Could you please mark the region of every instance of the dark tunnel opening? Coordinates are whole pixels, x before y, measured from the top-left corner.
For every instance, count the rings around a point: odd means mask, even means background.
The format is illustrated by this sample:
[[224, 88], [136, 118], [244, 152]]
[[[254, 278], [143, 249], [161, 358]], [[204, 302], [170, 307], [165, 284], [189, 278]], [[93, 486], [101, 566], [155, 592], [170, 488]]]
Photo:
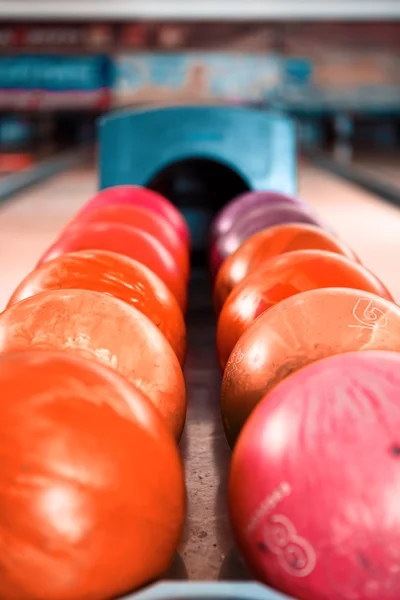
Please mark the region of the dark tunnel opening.
[[220, 208], [237, 195], [248, 190], [248, 186], [242, 178], [234, 171], [225, 165], [213, 160], [193, 158], [173, 163], [161, 171], [148, 183], [147, 187], [162, 194], [175, 204], [183, 213], [190, 227], [192, 239], [192, 266], [204, 266], [207, 257], [209, 228], [213, 217]]

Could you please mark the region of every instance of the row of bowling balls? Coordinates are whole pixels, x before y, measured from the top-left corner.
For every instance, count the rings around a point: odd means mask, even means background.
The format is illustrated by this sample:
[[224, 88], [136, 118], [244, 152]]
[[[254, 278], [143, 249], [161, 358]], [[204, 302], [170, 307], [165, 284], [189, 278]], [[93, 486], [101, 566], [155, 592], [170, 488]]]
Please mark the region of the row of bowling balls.
[[[396, 499], [400, 486], [400, 309], [382, 282], [363, 265], [351, 249], [316, 220], [309, 224], [311, 211], [294, 199], [282, 196], [282, 206], [295, 205], [289, 221], [279, 222], [278, 195], [267, 193], [241, 196], [218, 215], [213, 228], [213, 246], [227, 253], [215, 273], [214, 302], [218, 316], [217, 347], [222, 371], [221, 410], [226, 436], [233, 450], [229, 480], [229, 513], [235, 537], [244, 558], [255, 577], [296, 599], [308, 600], [397, 600], [400, 596], [400, 510]], [[252, 224], [242, 239], [242, 220]], [[227, 248], [225, 242], [228, 238], [236, 242]]]
[[189, 263], [190, 241], [185, 221], [175, 207], [164, 198], [145, 189], [128, 186], [106, 189], [87, 202], [14, 292], [5, 310], [0, 315], [0, 384], [3, 400], [0, 404], [0, 519], [4, 548], [0, 562], [0, 598], [24, 600], [108, 600], [160, 577], [169, 567], [181, 537], [186, 509], [186, 496], [183, 467], [177, 444], [182, 434], [186, 413], [186, 395], [182, 368], [186, 346], [185, 311]]

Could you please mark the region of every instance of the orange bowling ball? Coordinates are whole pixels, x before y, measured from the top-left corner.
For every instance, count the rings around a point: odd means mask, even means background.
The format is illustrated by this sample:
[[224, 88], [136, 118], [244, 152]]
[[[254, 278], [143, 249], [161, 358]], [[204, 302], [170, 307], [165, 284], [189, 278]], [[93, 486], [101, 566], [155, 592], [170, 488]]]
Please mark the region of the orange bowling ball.
[[109, 295], [87, 290], [54, 290], [35, 295], [9, 307], [0, 315], [0, 354], [21, 351], [29, 349], [60, 350], [77, 354], [109, 366], [124, 376], [150, 399], [163, 416], [170, 430], [178, 440], [183, 430], [186, 413], [186, 402], [185, 385], [181, 368], [173, 349], [158, 328], [141, 312], [124, 302]]
[[234, 287], [224, 304], [218, 319], [217, 334], [217, 350], [221, 368], [224, 369], [231, 353], [239, 338], [258, 316], [279, 302], [295, 294], [313, 289], [332, 287], [343, 287], [364, 290], [378, 295], [389, 300], [394, 300], [389, 292], [380, 280], [362, 265], [339, 254], [318, 250], [301, 250], [285, 253], [274, 257], [252, 272]]
[[73, 227], [64, 233], [60, 237], [40, 259], [39, 265], [66, 253], [82, 250], [106, 250], [118, 253], [136, 260], [144, 264], [163, 280], [175, 297], [182, 310], [186, 309], [187, 296], [186, 283], [182, 274], [168, 250], [152, 235], [133, 227], [116, 223], [88, 223]]
[[345, 288], [326, 288], [303, 292], [287, 298], [259, 316], [240, 338], [229, 358], [223, 377], [221, 393], [221, 410], [226, 436], [232, 448], [243, 425], [253, 409], [268, 391], [289, 375], [304, 366], [326, 357], [351, 351], [382, 350], [400, 351], [400, 306], [371, 293]]
[[118, 223], [134, 227], [142, 230], [152, 235], [161, 242], [174, 258], [182, 272], [183, 276], [187, 280], [189, 276], [189, 254], [187, 248], [181, 239], [176, 229], [163, 217], [152, 211], [140, 206], [128, 205], [108, 204], [88, 210], [77, 216], [68, 224], [64, 232], [77, 225], [89, 223]]
[[121, 300], [136, 308], [156, 324], [173, 348], [182, 366], [184, 362], [186, 347], [186, 328], [181, 310], [172, 294], [162, 280], [143, 264], [120, 254], [98, 250], [87, 250], [78, 252], [64, 254], [43, 264], [27, 275], [17, 288], [9, 301], [8, 306], [44, 291], [60, 289], [85, 289], [105, 293]]
[[113, 371], [93, 362], [59, 352], [29, 351], [0, 357], [0, 386], [3, 394], [0, 409], [0, 470], [2, 482], [0, 490], [0, 516], [2, 541], [5, 546], [0, 558], [0, 598], [20, 600], [98, 600], [118, 597], [163, 575], [172, 560], [182, 532], [185, 510], [185, 490], [183, 469], [176, 445], [156, 411], [142, 393]]
[[311, 249], [324, 250], [341, 254], [352, 260], [359, 260], [350, 248], [330, 233], [315, 226], [298, 223], [292, 223], [272, 227], [260, 231], [249, 238], [230, 256], [226, 258], [219, 271], [214, 286], [214, 302], [215, 310], [219, 313], [226, 299], [234, 286], [244, 279], [249, 273], [263, 264], [269, 259], [283, 253], [296, 250]]

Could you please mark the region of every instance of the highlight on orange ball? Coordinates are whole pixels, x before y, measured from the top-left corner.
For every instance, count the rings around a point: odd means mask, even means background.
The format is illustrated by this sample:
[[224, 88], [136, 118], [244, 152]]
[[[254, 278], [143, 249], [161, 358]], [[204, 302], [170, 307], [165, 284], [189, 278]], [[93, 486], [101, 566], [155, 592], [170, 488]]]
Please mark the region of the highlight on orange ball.
[[60, 289], [85, 289], [108, 294], [123, 301], [137, 309], [145, 315], [159, 328], [174, 350], [181, 365], [183, 365], [186, 351], [186, 328], [182, 312], [175, 298], [163, 281], [152, 271], [142, 263], [117, 253], [99, 250], [85, 250], [61, 255], [54, 259], [43, 263], [25, 277], [14, 292], [9, 301], [8, 306], [45, 291]]
[[186, 283], [181, 272], [170, 253], [154, 236], [134, 227], [117, 223], [97, 223], [93, 222], [74, 227], [71, 231], [66, 231], [40, 259], [39, 265], [47, 261], [66, 253], [82, 250], [106, 250], [119, 253], [143, 263], [162, 279], [174, 295], [183, 311], [186, 311], [187, 297]]
[[284, 253], [266, 261], [264, 265], [254, 270], [234, 287], [224, 304], [219, 316], [217, 328], [217, 351], [220, 365], [223, 370], [235, 345], [241, 336], [257, 317], [281, 301], [295, 294], [314, 289], [330, 287], [340, 287], [364, 290], [393, 301], [393, 297], [381, 281], [372, 273], [362, 265], [340, 254], [321, 250], [298, 250]]
[[255, 269], [262, 265], [269, 259], [283, 253], [296, 250], [313, 249], [324, 250], [341, 254], [352, 260], [358, 261], [354, 252], [344, 243], [328, 232], [316, 226], [299, 223], [291, 223], [267, 228], [253, 235], [243, 242], [241, 246], [232, 255], [225, 259], [217, 275], [214, 286], [214, 306], [217, 313], [219, 313], [226, 299], [234, 287]]
[[187, 247], [180, 238], [178, 233], [173, 226], [166, 218], [147, 208], [134, 205], [130, 205], [108, 204], [86, 211], [79, 216], [74, 217], [64, 230], [63, 234], [77, 226], [89, 223], [118, 223], [140, 229], [154, 236], [170, 252], [180, 269], [185, 280], [188, 280], [190, 267], [189, 262], [189, 253]]
[[221, 391], [221, 408], [224, 427], [227, 438], [232, 448], [245, 421], [263, 396], [289, 375], [302, 367], [325, 357], [351, 351], [384, 350], [400, 351], [400, 307], [394, 303], [369, 292], [345, 288], [324, 288], [303, 292], [285, 299], [259, 316], [239, 339], [230, 356], [224, 372]]
[[0, 563], [0, 598], [32, 598], [40, 596], [42, 600], [93, 600], [120, 597], [162, 576], [171, 563], [182, 534], [186, 504], [183, 466], [176, 444], [156, 410], [140, 391], [115, 372], [95, 362], [68, 353], [31, 350], [0, 356], [0, 384], [3, 400], [0, 405], [0, 435], [3, 450], [0, 454], [2, 535], [6, 536], [8, 548]]
[[169, 429], [178, 440], [181, 436], [186, 418], [186, 399], [185, 384], [181, 367], [173, 349], [159, 329], [143, 313], [124, 302], [107, 294], [86, 290], [48, 290], [11, 306], [0, 314], [0, 354], [23, 351], [29, 349], [57, 350], [72, 353], [96, 361], [113, 369], [125, 377], [146, 396], [150, 399], [162, 415]]

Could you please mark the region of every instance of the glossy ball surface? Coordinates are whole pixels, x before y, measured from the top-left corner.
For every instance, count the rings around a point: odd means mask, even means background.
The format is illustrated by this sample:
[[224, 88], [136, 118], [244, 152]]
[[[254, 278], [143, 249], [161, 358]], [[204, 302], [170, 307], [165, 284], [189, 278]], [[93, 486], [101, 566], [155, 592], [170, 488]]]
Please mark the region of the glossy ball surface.
[[162, 280], [143, 264], [120, 254], [98, 250], [88, 250], [64, 254], [43, 264], [27, 275], [14, 292], [7, 306], [42, 292], [59, 289], [84, 289], [108, 294], [123, 301], [137, 309], [145, 315], [159, 328], [173, 348], [180, 363], [184, 363], [186, 348], [186, 327], [181, 310], [174, 297]]
[[297, 197], [271, 191], [249, 191], [237, 196], [223, 207], [218, 213], [213, 221], [211, 230], [213, 239], [217, 239], [221, 236], [226, 234], [236, 222], [240, 219], [250, 210], [272, 204], [282, 203], [300, 206], [305, 210], [309, 210], [309, 207]]
[[318, 250], [301, 250], [282, 254], [270, 260], [250, 274], [232, 290], [223, 307], [218, 320], [217, 333], [217, 348], [220, 366], [224, 369], [235, 344], [257, 317], [286, 298], [308, 290], [331, 287], [351, 288], [370, 292], [392, 301], [393, 297], [379, 279], [362, 265], [339, 254]]
[[173, 225], [164, 217], [149, 209], [133, 205], [123, 205], [109, 204], [86, 211], [80, 215], [75, 217], [67, 226], [63, 233], [72, 227], [82, 224], [91, 223], [118, 223], [140, 229], [154, 236], [171, 254], [179, 267], [182, 271], [183, 276], [187, 280], [189, 276], [189, 255], [187, 247], [182, 241]]
[[125, 377], [146, 396], [158, 409], [164, 418], [170, 431], [179, 439], [183, 429], [186, 413], [186, 399], [184, 378], [177, 358], [172, 348], [158, 328], [143, 314], [123, 301], [108, 295], [86, 290], [58, 290], [40, 293], [11, 306], [0, 314], [0, 354], [23, 351], [29, 349], [57, 350], [76, 354], [111, 367]]
[[39, 261], [39, 265], [66, 253], [82, 250], [104, 250], [118, 253], [142, 263], [153, 271], [166, 284], [177, 300], [182, 310], [186, 310], [187, 296], [186, 283], [181, 271], [168, 251], [154, 236], [134, 227], [117, 223], [86, 223], [88, 224], [77, 225], [64, 233], [48, 250]]
[[214, 286], [214, 305], [217, 312], [219, 312], [232, 289], [250, 273], [264, 264], [269, 259], [284, 253], [297, 250], [316, 249], [335, 252], [353, 260], [358, 260], [353, 251], [345, 244], [325, 230], [315, 226], [298, 223], [292, 223], [261, 230], [250, 237], [231, 255], [225, 260], [218, 273]]
[[182, 214], [176, 206], [162, 195], [154, 191], [141, 186], [129, 185], [120, 185], [104, 189], [84, 204], [78, 215], [88, 210], [102, 206], [112, 204], [141, 206], [151, 210], [167, 219], [172, 224], [187, 247], [190, 247], [190, 235], [188, 226]]
[[244, 241], [257, 232], [264, 229], [278, 225], [293, 223], [303, 223], [316, 226], [321, 226], [316, 218], [301, 207], [294, 205], [278, 205], [267, 206], [257, 210], [250, 211], [245, 215], [223, 236], [216, 240], [216, 249], [222, 262], [242, 245]]
[[0, 356], [0, 385], [2, 392], [0, 427], [0, 471], [2, 483], [0, 490], [0, 519], [3, 542], [8, 548], [0, 557], [0, 597], [12, 600], [109, 600], [162, 576], [171, 562], [181, 536], [185, 512], [184, 473], [176, 445], [156, 411], [145, 397], [118, 374], [96, 363], [64, 353], [46, 352], [42, 350]]
[[314, 363], [290, 376], [261, 401], [248, 420], [239, 438], [232, 457], [229, 485], [229, 511], [236, 540], [255, 577], [296, 599], [307, 600], [397, 600], [400, 596], [400, 579], [398, 571], [400, 512], [397, 500], [400, 481], [399, 461], [400, 457], [400, 353], [370, 351], [343, 354]]
[[325, 288], [300, 293], [284, 300], [258, 317], [237, 342], [225, 368], [221, 393], [221, 408], [225, 433], [232, 448], [242, 427], [252, 411], [262, 398], [281, 381], [300, 368], [325, 357], [352, 351], [379, 350], [400, 351], [400, 306], [367, 292], [342, 288]]

